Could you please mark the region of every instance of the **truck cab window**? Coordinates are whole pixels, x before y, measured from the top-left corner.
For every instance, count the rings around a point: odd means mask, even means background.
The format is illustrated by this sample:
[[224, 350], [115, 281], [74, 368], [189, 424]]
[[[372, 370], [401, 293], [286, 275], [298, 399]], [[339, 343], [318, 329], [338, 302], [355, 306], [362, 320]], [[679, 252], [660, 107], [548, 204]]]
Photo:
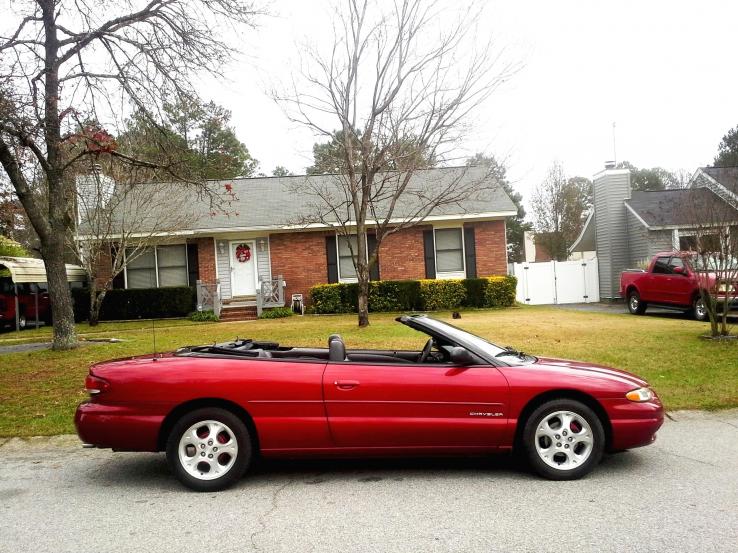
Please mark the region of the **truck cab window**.
[[669, 257], [658, 257], [655, 262], [653, 269], [653, 273], [658, 274], [671, 274], [672, 272], [669, 266]]

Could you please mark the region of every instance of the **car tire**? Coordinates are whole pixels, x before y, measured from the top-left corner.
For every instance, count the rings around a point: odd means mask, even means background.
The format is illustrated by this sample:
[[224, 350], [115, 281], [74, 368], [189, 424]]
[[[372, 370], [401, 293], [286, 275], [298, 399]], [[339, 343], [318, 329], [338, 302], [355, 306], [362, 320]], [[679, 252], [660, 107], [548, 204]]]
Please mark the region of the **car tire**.
[[181, 417], [175, 424], [168, 437], [166, 451], [167, 459], [172, 471], [180, 482], [191, 489], [200, 492], [212, 492], [222, 490], [232, 485], [241, 478], [249, 466], [252, 458], [252, 446], [251, 437], [245, 424], [237, 415], [225, 409], [212, 407], [194, 410]]
[[27, 321], [25, 313], [21, 311], [18, 318], [18, 328], [19, 330], [23, 330], [27, 328]]
[[601, 421], [591, 408], [579, 401], [568, 399], [560, 399], [547, 402], [533, 411], [526, 421], [522, 437], [522, 444], [526, 459], [534, 471], [545, 478], [553, 480], [574, 480], [585, 476], [599, 464], [605, 448], [605, 434]]
[[647, 304], [641, 301], [639, 293], [636, 291], [631, 291], [628, 295], [628, 308], [630, 313], [636, 315], [642, 315], [646, 312]]
[[702, 322], [709, 320], [709, 315], [704, 300], [701, 295], [695, 298], [692, 308], [691, 313], [692, 317], [696, 320]]

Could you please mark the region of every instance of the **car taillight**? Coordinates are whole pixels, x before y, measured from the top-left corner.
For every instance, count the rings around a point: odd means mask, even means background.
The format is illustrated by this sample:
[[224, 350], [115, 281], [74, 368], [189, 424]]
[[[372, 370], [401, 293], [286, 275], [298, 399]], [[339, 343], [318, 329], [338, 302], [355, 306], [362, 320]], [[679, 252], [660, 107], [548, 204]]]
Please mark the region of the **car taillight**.
[[88, 393], [92, 396], [97, 395], [109, 389], [110, 387], [110, 383], [102, 378], [91, 375], [87, 375], [85, 382], [85, 387]]

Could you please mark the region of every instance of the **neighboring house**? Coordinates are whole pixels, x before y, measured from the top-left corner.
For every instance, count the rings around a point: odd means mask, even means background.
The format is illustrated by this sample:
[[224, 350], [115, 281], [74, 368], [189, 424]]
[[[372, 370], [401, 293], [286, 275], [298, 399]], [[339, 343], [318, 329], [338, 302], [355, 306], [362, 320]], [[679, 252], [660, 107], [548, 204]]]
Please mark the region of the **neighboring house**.
[[694, 199], [694, 194], [699, 194], [709, 201], [725, 202], [735, 208], [738, 217], [738, 167], [719, 168], [705, 167], [697, 170], [690, 181], [688, 189], [673, 189], [658, 191], [631, 191], [630, 170], [609, 168], [595, 176], [593, 190], [593, 209], [577, 239], [570, 249], [570, 254], [595, 250], [599, 261], [600, 283], [600, 296], [604, 299], [617, 298], [619, 293], [619, 279], [622, 269], [643, 267], [657, 252], [673, 250], [687, 250], [694, 247], [694, 232], [686, 215], [685, 203], [687, 198]]
[[[188, 224], [162, 237], [162, 245], [152, 248], [130, 264], [114, 283], [115, 287], [140, 288], [219, 282], [220, 296], [224, 302], [253, 299], [261, 282], [274, 281], [280, 275], [286, 284], [285, 295], [288, 301], [291, 294], [302, 294], [307, 301], [310, 287], [318, 284], [355, 281], [355, 271], [346, 238], [339, 235], [329, 220], [321, 224], [304, 222], [317, 200], [306, 191], [318, 185], [330, 187], [336, 176], [324, 175], [232, 179], [210, 183], [212, 190], [225, 190], [223, 210], [216, 210], [194, 191], [171, 185], [145, 184], [150, 194], [172, 194], [171, 209], [192, 211]], [[485, 191], [468, 200], [436, 209], [420, 225], [400, 231], [385, 238], [379, 250], [379, 262], [372, 275], [373, 279], [397, 280], [431, 278], [459, 278], [507, 274], [505, 219], [516, 214], [515, 205], [501, 187], [492, 181]], [[470, 183], [487, 178], [485, 168], [456, 168], [423, 169], [416, 172], [409, 188], [417, 192], [428, 186], [442, 186], [453, 178]], [[416, 194], [407, 194], [395, 210], [398, 220], [414, 212]], [[370, 235], [368, 245], [371, 250], [374, 239]]]

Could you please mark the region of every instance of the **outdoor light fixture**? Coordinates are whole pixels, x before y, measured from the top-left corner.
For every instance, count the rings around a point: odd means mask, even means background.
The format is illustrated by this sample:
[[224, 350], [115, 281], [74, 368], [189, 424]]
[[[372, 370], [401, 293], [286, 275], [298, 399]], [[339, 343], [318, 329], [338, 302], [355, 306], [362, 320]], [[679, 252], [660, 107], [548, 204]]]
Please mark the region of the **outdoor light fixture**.
[[260, 239], [258, 242], [258, 246], [260, 251], [262, 252], [266, 251], [266, 242], [264, 239]]
[[219, 242], [218, 246], [220, 254], [223, 255], [225, 254], [225, 245], [223, 242]]

